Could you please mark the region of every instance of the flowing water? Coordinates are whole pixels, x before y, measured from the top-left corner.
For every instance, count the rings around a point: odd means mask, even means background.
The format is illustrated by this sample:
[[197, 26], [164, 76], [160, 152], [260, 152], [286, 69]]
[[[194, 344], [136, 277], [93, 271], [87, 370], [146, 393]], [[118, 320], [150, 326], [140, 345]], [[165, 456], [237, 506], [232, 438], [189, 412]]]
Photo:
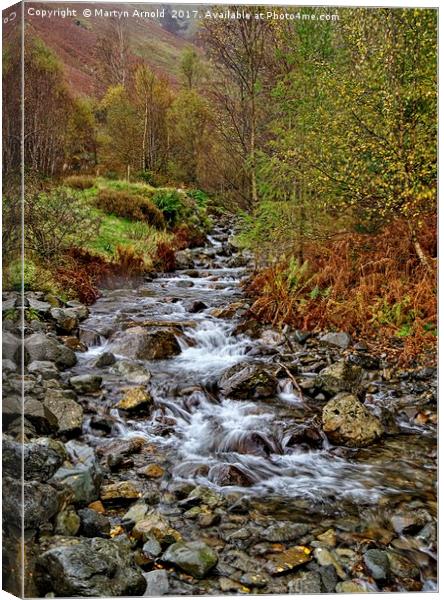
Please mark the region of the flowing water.
[[[252, 499], [264, 509], [283, 516], [302, 510], [305, 515], [357, 515], [381, 526], [406, 503], [432, 511], [434, 495], [435, 427], [428, 425], [417, 425], [408, 409], [416, 400], [403, 389], [392, 395], [387, 385], [381, 385], [379, 392], [373, 395], [373, 410], [377, 412], [380, 406], [388, 407], [396, 422], [397, 433], [366, 449], [353, 450], [331, 446], [325, 436], [319, 447], [312, 448], [294, 442], [294, 431], [308, 420], [319, 415], [322, 406], [299, 393], [290, 378], [281, 377], [278, 395], [268, 400], [237, 400], [221, 397], [216, 384], [224, 370], [240, 362], [255, 360], [274, 362], [278, 359], [264, 344], [243, 334], [235, 334], [238, 318], [217, 318], [213, 311], [235, 302], [243, 302], [241, 283], [248, 273], [248, 267], [230, 267], [232, 257], [224, 252], [226, 237], [223, 229], [216, 230], [209, 238], [209, 248], [195, 254], [195, 266], [192, 271], [178, 271], [147, 280], [134, 289], [107, 290], [93, 307], [84, 327], [99, 333], [101, 338], [85, 352], [77, 354], [79, 361], [73, 372], [98, 372], [104, 377], [105, 399], [97, 400], [97, 411], [110, 414], [114, 424], [109, 436], [119, 438], [142, 437], [159, 448], [167, 459], [171, 481], [185, 481], [212, 487], [225, 493], [234, 492]], [[149, 386], [155, 405], [149, 418], [125, 416], [113, 407], [127, 383], [111, 370], [96, 369], [92, 366], [95, 358], [113, 347], [112, 335], [128, 322], [167, 322], [180, 330], [181, 354], [166, 360], [138, 362], [152, 373]], [[101, 441], [101, 436], [86, 420], [84, 436], [93, 446]], [[238, 476], [235, 482], [227, 482], [223, 474], [232, 468]], [[193, 313], [193, 302], [203, 302], [207, 308]], [[430, 547], [415, 549], [430, 559]], [[430, 576], [426, 568], [423, 580]], [[431, 579], [426, 585], [433, 588]]]

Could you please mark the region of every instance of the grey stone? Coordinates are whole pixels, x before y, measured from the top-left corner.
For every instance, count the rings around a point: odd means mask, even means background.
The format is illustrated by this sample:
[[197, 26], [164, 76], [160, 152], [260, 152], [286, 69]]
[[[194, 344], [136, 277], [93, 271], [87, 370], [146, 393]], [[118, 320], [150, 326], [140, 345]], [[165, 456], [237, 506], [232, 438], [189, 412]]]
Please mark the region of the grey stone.
[[337, 395], [324, 406], [322, 416], [322, 426], [324, 431], [331, 442], [338, 445], [344, 445], [350, 447], [364, 447], [372, 443], [384, 434], [384, 428], [378, 419], [370, 413], [366, 407], [353, 394], [343, 393]]
[[81, 429], [83, 422], [83, 409], [70, 395], [69, 391], [54, 389], [50, 389], [46, 391], [43, 405], [56, 417], [57, 423], [57, 428], [59, 433], [71, 433]]
[[55, 379], [59, 378], [60, 374], [54, 362], [48, 361], [33, 361], [27, 366], [28, 373], [38, 376], [41, 376], [43, 380]]
[[370, 549], [365, 552], [364, 557], [364, 562], [366, 566], [372, 577], [376, 580], [383, 580], [387, 579], [390, 569], [390, 565], [387, 553], [386, 551], [375, 549]]
[[295, 594], [318, 594], [322, 592], [321, 577], [318, 572], [305, 572], [292, 579], [288, 583], [288, 592]]
[[80, 538], [65, 538], [65, 542], [60, 545], [55, 545], [41, 555], [37, 561], [37, 578], [41, 594], [44, 595], [48, 592], [54, 592], [56, 596], [67, 597], [79, 596], [96, 597], [132, 596], [144, 595], [146, 587], [146, 582], [142, 572], [136, 565], [129, 544], [123, 541], [94, 538], [90, 539]]
[[148, 330], [139, 326], [128, 328], [125, 332], [119, 334], [113, 342], [111, 348], [114, 353], [136, 359], [146, 360], [165, 359], [180, 354], [181, 350], [178, 342], [172, 331], [164, 328], [154, 328]]
[[100, 390], [102, 383], [102, 377], [98, 375], [91, 374], [83, 374], [74, 376], [69, 379], [70, 384], [78, 393], [85, 394], [94, 393]]
[[315, 379], [315, 386], [322, 391], [332, 396], [341, 392], [357, 392], [362, 381], [363, 373], [361, 367], [351, 364], [345, 360], [341, 360], [321, 370], [319, 374]]
[[113, 365], [116, 361], [116, 359], [113, 353], [109, 352], [105, 352], [103, 353], [97, 357], [93, 364], [95, 368], [101, 368]]
[[103, 515], [89, 508], [78, 510], [78, 514], [80, 522], [80, 535], [91, 538], [96, 537], [101, 537], [108, 538], [111, 529], [109, 519]]
[[17, 364], [21, 363], [21, 342], [20, 338], [5, 330], [2, 334], [2, 355], [3, 359], [8, 359], [13, 362]]
[[142, 384], [147, 383], [151, 378], [151, 374], [143, 365], [127, 360], [120, 360], [115, 363], [115, 365], [111, 367], [111, 372], [123, 376], [125, 380], [129, 383]]
[[218, 557], [215, 551], [203, 542], [197, 541], [192, 542], [178, 542], [171, 545], [163, 555], [162, 558], [165, 562], [171, 563], [181, 569], [186, 573], [198, 579], [203, 578], [217, 563]]
[[169, 585], [168, 576], [167, 572], [163, 569], [159, 569], [143, 574], [146, 580], [147, 586], [144, 596], [153, 597], [157, 597], [167, 595], [169, 591]]
[[351, 342], [351, 338], [349, 334], [345, 332], [330, 332], [325, 334], [320, 337], [320, 341], [322, 344], [334, 346], [343, 349], [347, 349]]
[[219, 386], [223, 394], [228, 397], [238, 399], [255, 399], [271, 397], [276, 393], [277, 387], [277, 380], [269, 366], [262, 364], [244, 362], [233, 366], [225, 371], [219, 381]]
[[70, 349], [60, 343], [54, 338], [45, 335], [41, 333], [35, 333], [25, 339], [25, 348], [30, 362], [35, 360], [40, 361], [48, 361], [55, 362], [58, 367], [71, 367], [75, 365], [77, 361], [75, 353]]

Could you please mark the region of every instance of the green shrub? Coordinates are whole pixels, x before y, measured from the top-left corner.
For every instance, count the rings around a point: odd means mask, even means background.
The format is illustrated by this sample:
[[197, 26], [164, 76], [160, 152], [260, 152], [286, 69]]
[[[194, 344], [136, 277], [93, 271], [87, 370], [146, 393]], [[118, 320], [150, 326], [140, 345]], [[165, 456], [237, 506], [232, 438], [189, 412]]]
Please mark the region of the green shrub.
[[188, 196], [194, 200], [199, 207], [204, 208], [207, 206], [209, 199], [208, 195], [204, 192], [202, 190], [196, 189], [194, 190], [189, 190], [187, 193]]
[[105, 212], [113, 214], [116, 216], [137, 221], [143, 221], [156, 228], [161, 229], [165, 228], [165, 220], [161, 210], [144, 197], [123, 191], [118, 191], [106, 189], [102, 189], [97, 196], [95, 202], [97, 207]]
[[159, 189], [153, 194], [152, 200], [157, 207], [162, 211], [166, 219], [170, 225], [174, 225], [180, 217], [183, 208], [180, 193], [173, 189]]
[[73, 175], [68, 177], [64, 179], [64, 184], [71, 188], [82, 190], [88, 189], [94, 187], [95, 183], [95, 179], [93, 177], [84, 175]]

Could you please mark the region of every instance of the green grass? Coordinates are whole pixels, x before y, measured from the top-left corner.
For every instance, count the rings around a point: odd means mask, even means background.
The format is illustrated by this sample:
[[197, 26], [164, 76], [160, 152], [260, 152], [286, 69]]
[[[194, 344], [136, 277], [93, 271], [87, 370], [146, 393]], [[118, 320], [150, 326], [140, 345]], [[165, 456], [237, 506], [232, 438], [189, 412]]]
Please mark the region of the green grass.
[[159, 231], [145, 223], [132, 221], [128, 219], [117, 217], [113, 215], [108, 215], [97, 209], [92, 208], [91, 210], [94, 215], [101, 218], [101, 224], [99, 234], [88, 246], [88, 249], [104, 256], [111, 258], [115, 255], [117, 246], [131, 247], [144, 256], [145, 261], [149, 264], [155, 255], [158, 242], [162, 241], [166, 242], [172, 240], [172, 235], [167, 232]]

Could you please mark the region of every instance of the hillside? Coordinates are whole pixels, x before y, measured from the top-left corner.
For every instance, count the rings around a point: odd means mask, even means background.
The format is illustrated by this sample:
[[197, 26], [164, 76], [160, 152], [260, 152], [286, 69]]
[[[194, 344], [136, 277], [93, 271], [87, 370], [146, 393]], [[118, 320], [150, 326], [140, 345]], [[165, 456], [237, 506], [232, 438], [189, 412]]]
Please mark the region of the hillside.
[[[98, 40], [107, 33], [109, 19], [98, 17], [86, 18], [79, 14], [79, 4], [67, 3], [63, 7], [77, 9], [77, 17], [43, 19], [36, 16], [27, 16], [27, 29], [43, 39], [45, 43], [56, 53], [64, 66], [67, 80], [75, 94], [96, 96], [101, 90], [96, 81], [97, 59], [94, 50]], [[174, 33], [166, 29], [167, 24], [156, 20], [129, 18], [124, 21], [127, 30], [131, 53], [135, 62], [141, 58], [159, 73], [166, 74], [173, 83], [177, 81], [180, 57], [183, 51], [191, 42], [185, 39], [187, 32], [181, 29]], [[99, 6], [112, 11], [116, 5], [103, 3]], [[81, 5], [82, 9], [98, 7], [96, 5], [86, 3]], [[44, 5], [36, 3], [36, 10]], [[134, 5], [125, 5], [129, 11]], [[149, 5], [150, 9], [154, 9], [155, 5]]]

